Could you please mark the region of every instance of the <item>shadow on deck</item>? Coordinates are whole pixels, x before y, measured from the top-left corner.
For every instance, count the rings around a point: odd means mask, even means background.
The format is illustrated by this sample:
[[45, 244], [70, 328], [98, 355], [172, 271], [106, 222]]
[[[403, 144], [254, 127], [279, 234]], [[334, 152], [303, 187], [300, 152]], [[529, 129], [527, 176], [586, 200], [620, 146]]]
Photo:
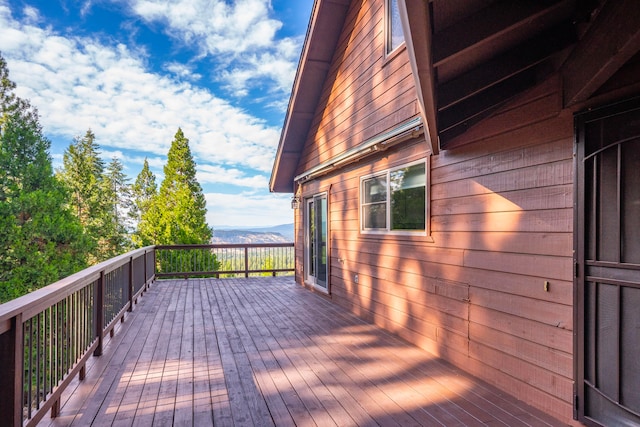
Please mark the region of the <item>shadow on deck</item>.
[[474, 426], [478, 425], [535, 426], [559, 425], [558, 421], [526, 405], [373, 325], [366, 323], [323, 298], [295, 284], [291, 277], [270, 278], [165, 280], [155, 281], [135, 308], [116, 329], [115, 336], [105, 342], [103, 356], [89, 359], [84, 381], [74, 380], [62, 395], [59, 418], [44, 418], [39, 425], [178, 425], [217, 425], [338, 426], [373, 425]]

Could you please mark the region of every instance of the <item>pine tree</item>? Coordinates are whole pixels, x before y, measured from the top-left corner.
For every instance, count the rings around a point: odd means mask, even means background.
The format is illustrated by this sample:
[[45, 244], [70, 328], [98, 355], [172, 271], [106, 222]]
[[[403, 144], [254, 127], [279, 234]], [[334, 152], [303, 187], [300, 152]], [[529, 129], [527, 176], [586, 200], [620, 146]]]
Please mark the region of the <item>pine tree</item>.
[[[157, 194], [156, 176], [151, 172], [147, 158], [145, 158], [142, 170], [138, 175], [132, 187], [132, 202], [129, 214], [131, 220], [136, 228], [140, 225], [142, 218], [149, 210], [152, 200]], [[135, 232], [132, 237], [133, 244], [137, 246], [142, 246], [142, 238]]]
[[14, 92], [16, 86], [9, 78], [7, 64], [0, 55], [0, 302], [14, 298], [60, 279], [85, 267], [87, 243], [79, 223], [68, 209], [68, 195], [63, 184], [54, 177], [49, 152], [50, 142], [43, 136], [37, 111], [29, 102], [16, 96]]
[[138, 226], [138, 234], [141, 245], [158, 244], [204, 244], [209, 243], [213, 232], [206, 222], [206, 202], [201, 187], [196, 178], [196, 166], [191, 153], [188, 140], [180, 128], [176, 133], [168, 154], [167, 163], [164, 168], [165, 176], [157, 196], [151, 201], [148, 211], [144, 213]]
[[89, 260], [91, 264], [107, 259], [99, 244], [104, 232], [105, 227], [109, 220], [108, 204], [103, 196], [104, 163], [100, 157], [99, 147], [95, 140], [93, 132], [89, 129], [83, 138], [75, 138], [63, 155], [63, 168], [59, 173], [59, 177], [71, 191], [71, 205], [74, 211], [91, 243]]
[[128, 183], [128, 179], [124, 173], [124, 167], [118, 158], [114, 157], [107, 167], [102, 180], [102, 199], [105, 204], [104, 219], [105, 217], [104, 226], [98, 240], [102, 258], [107, 259], [123, 253], [132, 246], [129, 239], [130, 225], [130, 212], [132, 204], [131, 187]]

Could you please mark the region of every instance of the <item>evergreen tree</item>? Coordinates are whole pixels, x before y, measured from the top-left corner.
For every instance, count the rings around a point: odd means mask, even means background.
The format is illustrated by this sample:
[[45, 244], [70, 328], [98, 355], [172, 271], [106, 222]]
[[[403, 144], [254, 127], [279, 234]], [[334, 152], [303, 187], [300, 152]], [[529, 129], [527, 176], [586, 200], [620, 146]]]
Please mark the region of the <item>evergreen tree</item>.
[[213, 232], [206, 222], [206, 203], [201, 187], [196, 178], [196, 166], [191, 153], [188, 140], [180, 128], [176, 133], [168, 154], [167, 163], [164, 168], [165, 176], [157, 196], [153, 198], [147, 211], [142, 216], [138, 228], [138, 234], [141, 245], [158, 244], [204, 244], [209, 243]]
[[71, 193], [71, 205], [74, 211], [91, 243], [89, 260], [92, 264], [103, 260], [107, 258], [99, 244], [111, 213], [108, 209], [108, 203], [103, 194], [104, 163], [100, 157], [99, 147], [95, 140], [95, 136], [92, 131], [88, 130], [83, 138], [75, 138], [63, 155], [63, 168], [59, 174], [60, 179], [67, 185]]
[[[153, 199], [157, 194], [156, 176], [150, 170], [147, 158], [145, 158], [142, 170], [138, 175], [132, 187], [132, 203], [129, 215], [136, 228], [140, 226], [142, 217], [147, 213]], [[134, 245], [138, 246], [142, 246], [142, 239], [136, 232], [132, 237]]]
[[49, 153], [50, 143], [43, 135], [37, 111], [29, 102], [16, 96], [14, 92], [16, 86], [9, 78], [7, 64], [0, 55], [0, 302], [14, 298], [51, 283], [86, 267], [85, 253], [87, 246], [80, 225], [68, 209], [68, 195], [63, 185], [54, 177]]
[[124, 167], [118, 158], [114, 157], [108, 165], [102, 180], [102, 198], [105, 204], [105, 210], [104, 214], [105, 218], [104, 226], [98, 240], [102, 259], [108, 259], [123, 253], [131, 247], [129, 238], [130, 226], [130, 212], [132, 204], [131, 188], [128, 183], [128, 179], [123, 171]]

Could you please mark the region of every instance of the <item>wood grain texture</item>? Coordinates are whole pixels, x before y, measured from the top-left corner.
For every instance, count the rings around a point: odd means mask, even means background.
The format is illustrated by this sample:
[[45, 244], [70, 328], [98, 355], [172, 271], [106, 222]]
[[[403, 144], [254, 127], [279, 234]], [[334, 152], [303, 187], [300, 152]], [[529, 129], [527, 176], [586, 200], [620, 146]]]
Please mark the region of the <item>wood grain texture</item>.
[[[431, 235], [364, 234], [360, 231], [359, 188], [361, 177], [426, 157], [426, 144], [411, 140], [388, 152], [380, 153], [303, 185], [302, 197], [330, 189], [330, 298], [343, 308], [483, 378], [567, 421], [572, 417], [570, 390], [572, 351], [573, 133], [571, 113], [561, 110], [561, 87], [557, 75], [505, 106], [455, 141], [454, 147], [430, 158], [431, 168], [429, 188]], [[326, 151], [345, 149], [335, 142], [365, 132], [362, 119], [355, 123], [326, 120], [309, 137], [304, 167], [315, 165]], [[441, 289], [455, 296], [458, 283], [467, 286], [467, 296], [453, 298], [438, 294], [430, 284], [441, 280]], [[370, 77], [387, 71], [380, 64], [364, 67]], [[375, 93], [374, 102], [387, 102], [390, 92]], [[343, 93], [334, 95], [343, 105], [350, 99]], [[325, 117], [341, 114], [326, 105]], [[304, 282], [304, 271], [296, 277], [300, 284]], [[305, 212], [296, 212], [301, 224]], [[399, 61], [395, 72], [404, 73]], [[305, 268], [302, 258], [297, 265]]]
[[361, 6], [353, 4], [348, 14], [342, 35], [320, 99], [298, 167], [297, 172], [301, 173], [313, 165], [327, 160], [415, 116], [419, 113], [416, 101], [416, 93], [406, 52], [402, 52], [392, 61], [385, 61], [382, 25], [384, 10], [383, 4], [379, 2], [367, 2]]
[[[499, 425], [522, 426], [554, 426], [561, 422], [523, 403], [420, 349], [353, 315], [322, 297], [299, 286], [289, 277], [272, 278], [164, 280], [155, 282], [124, 323], [118, 326], [115, 336], [107, 340], [103, 356], [91, 359], [84, 382], [77, 381], [64, 392], [59, 419], [44, 419], [40, 425], [216, 425], [279, 426], [310, 425], [335, 426], [382, 425], [396, 426], [419, 425], [466, 426]], [[461, 335], [444, 330], [439, 332], [451, 342]], [[433, 283], [432, 290], [437, 293], [442, 283]]]

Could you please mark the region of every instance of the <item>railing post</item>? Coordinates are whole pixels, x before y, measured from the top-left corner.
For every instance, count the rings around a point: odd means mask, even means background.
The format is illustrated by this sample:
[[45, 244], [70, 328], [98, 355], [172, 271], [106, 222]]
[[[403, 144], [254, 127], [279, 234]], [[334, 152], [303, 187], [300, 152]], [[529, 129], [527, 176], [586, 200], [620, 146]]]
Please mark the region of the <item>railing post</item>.
[[249, 276], [249, 272], [248, 274], [249, 268], [248, 249], [248, 247], [246, 246], [244, 247], [245, 259], [245, 278], [248, 278]]
[[24, 370], [23, 353], [23, 335], [22, 314], [18, 314], [11, 319], [11, 329], [0, 335], [0, 372], [3, 372], [0, 376], [0, 414], [3, 414], [2, 421], [6, 426], [22, 426], [23, 422], [22, 415], [22, 407], [23, 395], [22, 386]]
[[100, 276], [95, 287], [96, 296], [94, 304], [94, 311], [96, 318], [94, 323], [95, 325], [95, 333], [98, 340], [98, 345], [94, 352], [94, 356], [101, 356], [103, 349], [103, 340], [104, 318], [104, 271], [100, 271]]
[[129, 260], [128, 291], [129, 302], [129, 306], [128, 311], [131, 312], [133, 311], [133, 296], [134, 292], [133, 287], [133, 280], [134, 276], [133, 271], [134, 267], [133, 256], [131, 256]]
[[147, 271], [147, 252], [145, 248], [144, 255], [144, 263], [144, 284], [143, 286], [145, 289], [146, 290], [148, 280]]

